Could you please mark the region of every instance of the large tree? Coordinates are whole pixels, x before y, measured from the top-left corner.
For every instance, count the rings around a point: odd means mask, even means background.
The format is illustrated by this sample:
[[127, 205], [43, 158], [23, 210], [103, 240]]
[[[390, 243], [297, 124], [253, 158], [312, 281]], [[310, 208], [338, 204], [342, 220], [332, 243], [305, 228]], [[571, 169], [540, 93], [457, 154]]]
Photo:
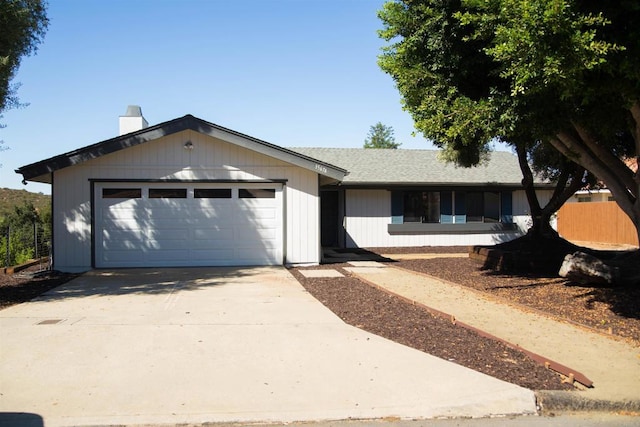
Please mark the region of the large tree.
[[46, 15], [46, 9], [47, 5], [45, 0], [0, 0], [0, 114], [6, 110], [20, 105], [16, 91], [19, 84], [11, 82], [18, 68], [23, 57], [33, 54], [36, 50], [38, 45], [42, 42], [48, 26], [48, 19]]
[[638, 156], [640, 151], [640, 5], [635, 1], [610, 2], [566, 0], [423, 0], [387, 2], [379, 14], [385, 27], [379, 34], [389, 42], [379, 60], [381, 68], [393, 77], [402, 96], [405, 109], [411, 113], [417, 129], [442, 146], [446, 157], [464, 165], [478, 164], [488, 152], [493, 140], [498, 139], [512, 144], [522, 159], [525, 154], [532, 159], [532, 149], [540, 144], [552, 145], [567, 161], [577, 164], [572, 180], [578, 180], [584, 168], [605, 182], [620, 206], [640, 230], [639, 178], [622, 162], [625, 156]]
[[395, 142], [394, 131], [391, 126], [387, 126], [378, 121], [376, 124], [371, 126], [367, 136], [363, 148], [370, 148], [397, 149], [401, 144]]

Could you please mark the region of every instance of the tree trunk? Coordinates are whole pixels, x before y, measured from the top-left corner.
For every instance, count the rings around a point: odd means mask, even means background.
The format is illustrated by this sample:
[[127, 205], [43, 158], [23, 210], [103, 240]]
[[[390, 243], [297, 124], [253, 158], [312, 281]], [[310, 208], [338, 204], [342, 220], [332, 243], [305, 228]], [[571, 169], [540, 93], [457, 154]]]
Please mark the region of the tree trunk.
[[[635, 197], [640, 188], [634, 179], [630, 180], [626, 178], [630, 175], [630, 170], [625, 164], [621, 162], [613, 168], [606, 167], [602, 161], [587, 147], [583, 141], [566, 133], [559, 133], [557, 138], [552, 138], [548, 141], [564, 155], [589, 171], [594, 175], [603, 181], [614, 197], [616, 202], [619, 206], [631, 220], [635, 227], [637, 236], [640, 238], [640, 199]], [[638, 175], [636, 172], [636, 180]]]
[[526, 232], [530, 237], [557, 238], [558, 234], [550, 224], [552, 215], [583, 185], [581, 179], [585, 172], [584, 168], [580, 167], [576, 164], [572, 163], [561, 171], [556, 187], [552, 196], [548, 203], [542, 208], [540, 204], [535, 190], [533, 174], [528, 162], [526, 147], [522, 144], [516, 144], [516, 151], [523, 178], [522, 182], [530, 209], [532, 221], [532, 227]]

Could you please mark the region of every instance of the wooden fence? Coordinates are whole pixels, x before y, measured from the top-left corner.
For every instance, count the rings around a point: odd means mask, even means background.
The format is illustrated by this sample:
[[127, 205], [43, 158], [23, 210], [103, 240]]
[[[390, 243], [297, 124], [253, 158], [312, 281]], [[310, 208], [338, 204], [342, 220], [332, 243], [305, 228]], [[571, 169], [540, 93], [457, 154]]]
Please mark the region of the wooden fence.
[[636, 234], [636, 230], [631, 221], [618, 206], [615, 202], [591, 202], [589, 203], [566, 203], [558, 212], [557, 226], [559, 234], [567, 240], [575, 241], [633, 245], [638, 246], [638, 238]]

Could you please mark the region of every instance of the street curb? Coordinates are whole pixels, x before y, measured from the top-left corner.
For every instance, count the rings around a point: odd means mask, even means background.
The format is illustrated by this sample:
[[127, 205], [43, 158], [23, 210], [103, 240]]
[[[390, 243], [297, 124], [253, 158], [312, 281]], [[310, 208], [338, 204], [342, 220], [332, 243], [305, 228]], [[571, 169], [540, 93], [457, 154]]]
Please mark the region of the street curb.
[[593, 399], [587, 398], [579, 395], [580, 391], [572, 391], [543, 390], [539, 391], [534, 391], [538, 406], [542, 415], [548, 415], [553, 412], [565, 411], [580, 412], [609, 412], [620, 411], [636, 413], [640, 414], [640, 400], [626, 400], [620, 401]]

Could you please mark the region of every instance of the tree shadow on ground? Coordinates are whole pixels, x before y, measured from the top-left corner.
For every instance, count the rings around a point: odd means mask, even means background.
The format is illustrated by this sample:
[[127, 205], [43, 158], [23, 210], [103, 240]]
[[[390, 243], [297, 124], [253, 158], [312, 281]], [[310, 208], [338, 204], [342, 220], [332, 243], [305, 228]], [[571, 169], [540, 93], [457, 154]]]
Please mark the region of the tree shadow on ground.
[[[607, 285], [597, 284], [580, 284], [560, 277], [556, 274], [534, 274], [529, 272], [521, 273], [513, 272], [509, 273], [494, 271], [483, 266], [479, 268], [485, 276], [496, 278], [496, 284], [489, 286], [487, 290], [496, 291], [503, 290], [520, 290], [525, 291], [540, 288], [560, 286], [575, 290], [573, 297], [575, 303], [583, 304], [588, 310], [598, 304], [604, 304], [613, 313], [619, 316], [632, 319], [640, 319], [640, 284]], [[530, 282], [525, 284], [521, 283], [511, 284], [507, 283], [509, 278], [525, 279]], [[636, 274], [632, 272], [627, 271], [627, 274]]]
[[607, 288], [598, 287], [592, 288], [586, 288], [584, 293], [576, 296], [576, 298], [584, 299], [588, 308], [598, 303], [605, 303], [613, 313], [626, 318], [640, 319], [640, 290], [638, 287], [626, 286], [625, 287]]
[[183, 268], [145, 268], [102, 270], [92, 270], [83, 274], [68, 274], [53, 272], [25, 279], [12, 284], [0, 286], [0, 308], [5, 308], [9, 306], [31, 300], [38, 301], [46, 301], [97, 296], [118, 296], [136, 294], [160, 295], [180, 291], [192, 291], [213, 286], [225, 286], [237, 279], [262, 274], [268, 274], [268, 267], [187, 267]]
[[[597, 258], [618, 271], [618, 278], [610, 284], [589, 283], [575, 283], [569, 280], [564, 280], [564, 285], [573, 287], [578, 286], [585, 290], [574, 298], [583, 298], [587, 306], [602, 303], [607, 305], [613, 313], [629, 318], [640, 319], [640, 250], [600, 250], [576, 245], [559, 237], [525, 236], [511, 241], [484, 248], [493, 252], [484, 261], [481, 268], [488, 274], [506, 277], [520, 277], [531, 279], [540, 278], [540, 284], [532, 283], [523, 287], [542, 286], [549, 283], [543, 279], [559, 278], [558, 272], [566, 255], [578, 252], [584, 252]], [[477, 252], [476, 247], [472, 251]]]

